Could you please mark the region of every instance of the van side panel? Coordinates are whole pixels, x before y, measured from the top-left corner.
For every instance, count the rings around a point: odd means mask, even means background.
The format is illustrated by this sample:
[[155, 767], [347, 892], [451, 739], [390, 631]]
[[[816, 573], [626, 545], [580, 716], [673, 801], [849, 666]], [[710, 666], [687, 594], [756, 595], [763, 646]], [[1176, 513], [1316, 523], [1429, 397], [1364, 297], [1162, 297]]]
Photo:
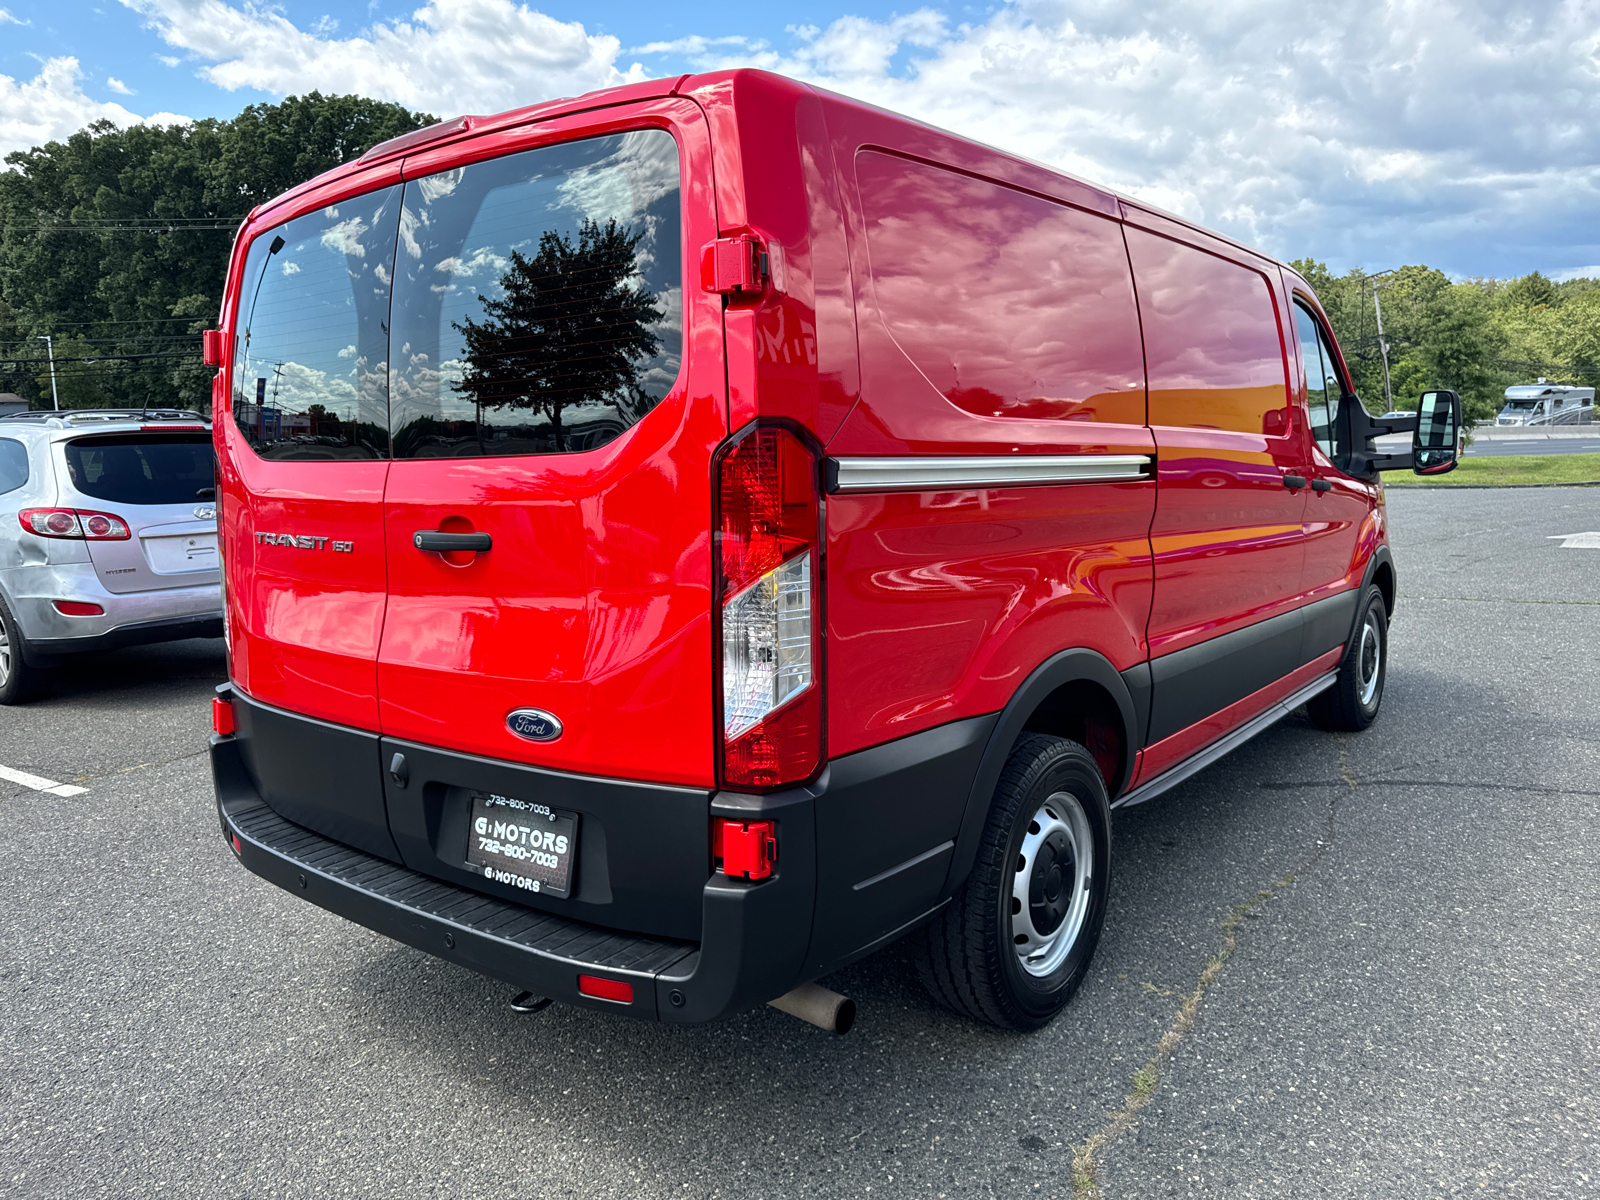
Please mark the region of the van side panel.
[[[1019, 174], [1018, 167], [924, 128], [840, 103], [827, 118], [856, 147], [845, 187], [859, 228], [851, 249], [862, 361], [862, 398], [827, 448], [834, 460], [883, 456], [929, 464], [958, 455], [1025, 462], [1025, 456], [1132, 457], [1139, 472], [1155, 447], [1144, 422], [1143, 367], [1131, 278], [1118, 224], [1103, 214], [994, 181]], [[831, 495], [828, 504], [829, 749], [842, 754], [957, 719], [998, 711], [1037, 664], [1069, 645], [1094, 648], [1122, 670], [1143, 659], [1151, 582], [1148, 529], [1155, 502], [1154, 481], [1137, 473], [1126, 482], [1038, 483], [990, 487], [923, 487]], [[927, 161], [992, 169], [988, 179]], [[1081, 200], [1069, 181], [1051, 177], [1052, 186]]]
[[825, 443], [854, 403], [860, 387], [844, 215], [821, 101], [808, 87], [772, 76], [744, 73], [732, 80], [707, 84], [691, 93], [707, 112], [714, 140], [720, 235], [756, 234], [769, 254], [770, 286], [757, 302], [731, 296], [725, 320], [728, 343], [729, 427], [735, 431], [757, 417], [794, 419]]

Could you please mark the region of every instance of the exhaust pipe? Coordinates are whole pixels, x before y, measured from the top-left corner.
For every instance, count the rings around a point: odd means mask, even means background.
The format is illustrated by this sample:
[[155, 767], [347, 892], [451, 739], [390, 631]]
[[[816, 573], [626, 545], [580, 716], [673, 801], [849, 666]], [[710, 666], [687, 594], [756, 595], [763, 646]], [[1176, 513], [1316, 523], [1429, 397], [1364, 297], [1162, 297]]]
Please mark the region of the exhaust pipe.
[[771, 1006], [824, 1030], [841, 1035], [846, 1034], [852, 1026], [856, 1015], [855, 1001], [814, 983], [808, 983], [768, 1002]]

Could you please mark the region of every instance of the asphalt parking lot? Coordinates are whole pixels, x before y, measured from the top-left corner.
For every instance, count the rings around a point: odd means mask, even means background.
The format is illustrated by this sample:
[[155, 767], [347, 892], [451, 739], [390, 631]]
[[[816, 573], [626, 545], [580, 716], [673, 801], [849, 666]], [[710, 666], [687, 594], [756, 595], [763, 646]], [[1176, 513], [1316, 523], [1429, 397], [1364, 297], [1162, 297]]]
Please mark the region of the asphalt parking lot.
[[0, 714], [0, 765], [85, 789], [67, 797], [1, 781], [0, 1180], [8, 1196], [980, 1197], [1321, 1196], [1600, 1195], [1600, 549], [1566, 548], [1566, 534], [1600, 530], [1600, 489], [1392, 491], [1389, 499], [1400, 586], [1385, 710], [1367, 734], [1335, 737], [1293, 717], [1177, 789], [1116, 817], [1112, 913], [1090, 978], [1061, 1019], [1033, 1036], [1005, 1035], [955, 1019], [924, 997], [903, 951], [892, 948], [826, 981], [860, 1003], [857, 1029], [836, 1039], [768, 1008], [707, 1028], [651, 1027], [561, 1006], [524, 1018], [506, 1009], [510, 989], [367, 933], [280, 892], [237, 867], [218, 834], [205, 751], [209, 692], [224, 674], [219, 642], [125, 651], [66, 671], [49, 699]]

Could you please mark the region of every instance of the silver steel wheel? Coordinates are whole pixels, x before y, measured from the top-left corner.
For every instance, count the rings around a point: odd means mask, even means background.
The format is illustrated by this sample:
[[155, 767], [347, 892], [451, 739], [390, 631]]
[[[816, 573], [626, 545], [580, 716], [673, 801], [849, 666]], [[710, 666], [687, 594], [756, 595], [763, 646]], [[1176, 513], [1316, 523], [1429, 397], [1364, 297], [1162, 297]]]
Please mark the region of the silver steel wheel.
[[1359, 699], [1363, 708], [1370, 708], [1376, 695], [1380, 679], [1383, 654], [1382, 634], [1375, 616], [1369, 612], [1363, 624], [1358, 652], [1357, 662], [1359, 673]]
[[12, 656], [13, 650], [3, 620], [0, 620], [0, 686], [4, 686], [9, 679], [12, 668]]
[[1014, 949], [1023, 971], [1038, 978], [1050, 975], [1066, 960], [1078, 938], [1089, 907], [1094, 854], [1090, 823], [1080, 801], [1072, 793], [1058, 792], [1048, 797], [1033, 815], [1014, 866], [1011, 903], [1011, 930]]

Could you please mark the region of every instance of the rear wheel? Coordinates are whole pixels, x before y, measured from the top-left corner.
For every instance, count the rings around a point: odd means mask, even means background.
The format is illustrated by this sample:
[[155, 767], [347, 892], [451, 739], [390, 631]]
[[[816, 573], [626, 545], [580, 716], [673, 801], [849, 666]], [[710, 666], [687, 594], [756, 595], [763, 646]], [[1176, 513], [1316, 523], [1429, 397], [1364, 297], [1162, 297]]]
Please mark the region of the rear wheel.
[[48, 676], [44, 671], [27, 663], [23, 654], [24, 640], [14, 618], [4, 600], [0, 598], [0, 704], [15, 704], [34, 698], [43, 688]]
[[1362, 731], [1376, 718], [1381, 705], [1386, 677], [1388, 639], [1386, 606], [1380, 589], [1374, 585], [1368, 587], [1362, 598], [1355, 632], [1341, 661], [1338, 680], [1307, 703], [1308, 716], [1315, 725], [1327, 730]]
[[955, 1011], [1003, 1028], [1025, 1030], [1042, 1027], [1066, 1005], [1085, 975], [1104, 922], [1109, 883], [1109, 797], [1093, 756], [1084, 746], [1059, 738], [1031, 733], [1018, 741], [1001, 775], [973, 870], [951, 903], [918, 934], [919, 975], [935, 998]]

